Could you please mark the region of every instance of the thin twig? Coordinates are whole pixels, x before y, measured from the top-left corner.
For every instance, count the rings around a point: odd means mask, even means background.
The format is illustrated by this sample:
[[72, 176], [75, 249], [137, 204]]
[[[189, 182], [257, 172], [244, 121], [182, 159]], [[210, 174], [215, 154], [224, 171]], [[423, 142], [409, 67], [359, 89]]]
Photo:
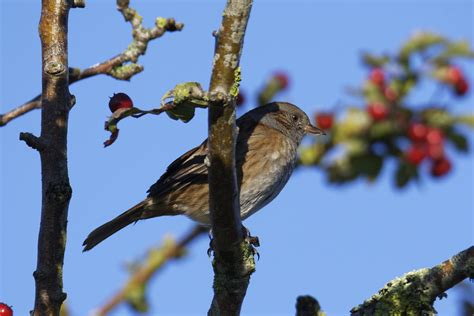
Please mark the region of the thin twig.
[[235, 167], [235, 152], [236, 132], [235, 113], [236, 81], [236, 74], [239, 66], [245, 32], [252, 5], [252, 0], [228, 0], [223, 13], [222, 23], [219, 31], [215, 34], [217, 38], [209, 94], [209, 135], [208, 142], [209, 150], [208, 157], [210, 165], [209, 172], [209, 200], [213, 239], [214, 260], [213, 264], [214, 272], [214, 297], [208, 315], [238, 315], [249, 283], [251, 273], [255, 270], [253, 255], [248, 242], [244, 237], [240, 215], [240, 206]]
[[[129, 0], [117, 0], [117, 5], [118, 9], [122, 14], [125, 20], [131, 24], [133, 40], [129, 46], [121, 53], [107, 60], [82, 70], [78, 68], [69, 68], [69, 84], [71, 84], [87, 78], [102, 74], [107, 75], [119, 80], [129, 80], [136, 74], [144, 70], [142, 65], [137, 64], [139, 57], [145, 54], [149, 42], [164, 35], [167, 32], [181, 31], [184, 26], [182, 23], [177, 23], [173, 18], [156, 18], [154, 27], [148, 28], [143, 27], [142, 22], [142, 17], [133, 9], [129, 5]], [[38, 95], [30, 101], [11, 110], [4, 114], [0, 115], [0, 127], [4, 126], [12, 120], [33, 110], [41, 108], [41, 95]]]
[[389, 282], [376, 294], [362, 304], [356, 307], [351, 310], [351, 315], [356, 316], [379, 315], [434, 315], [436, 312], [433, 306], [435, 299], [446, 296], [445, 291], [467, 278], [474, 278], [474, 246], [471, 247], [461, 252], [440, 264], [431, 268], [420, 269], [406, 274]]
[[172, 259], [180, 257], [183, 253], [188, 244], [209, 230], [201, 226], [196, 226], [177, 243], [164, 242], [160, 248], [150, 250], [147, 261], [135, 269], [133, 274], [122, 288], [118, 291], [102, 306], [93, 315], [103, 316], [108, 314], [129, 297], [130, 293], [147, 285], [152, 277], [168, 262]]
[[18, 117], [35, 109], [40, 109], [41, 107], [41, 99], [40, 101], [41, 96], [39, 95], [34, 98], [26, 103], [15, 108], [4, 114], [0, 114], [0, 127], [5, 125], [12, 120]]

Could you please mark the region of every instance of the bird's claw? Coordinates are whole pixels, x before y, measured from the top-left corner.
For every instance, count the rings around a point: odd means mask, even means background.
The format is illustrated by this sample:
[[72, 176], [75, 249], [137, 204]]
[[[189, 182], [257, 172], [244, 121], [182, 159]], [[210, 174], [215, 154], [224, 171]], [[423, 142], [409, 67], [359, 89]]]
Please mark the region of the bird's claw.
[[209, 258], [210, 258], [214, 250], [213, 245], [213, 240], [211, 234], [209, 234], [210, 241], [209, 242], [209, 247], [207, 251], [207, 254]]
[[255, 248], [260, 246], [259, 238], [256, 236], [251, 236], [250, 232], [246, 227], [242, 226], [242, 228], [245, 240], [248, 242], [249, 246], [253, 256], [257, 256], [257, 262], [260, 258], [260, 255], [257, 249]]
[[[244, 237], [249, 246], [253, 256], [256, 256], [258, 261], [260, 259], [260, 255], [257, 249], [255, 248], [260, 246], [259, 238], [256, 236], [251, 236], [250, 232], [246, 227], [242, 226]], [[211, 257], [214, 250], [212, 231], [213, 230], [209, 230], [209, 237], [210, 241], [209, 244], [209, 248], [207, 249], [207, 253], [208, 257]]]
[[260, 257], [260, 255], [257, 249], [255, 248], [258, 247], [253, 245], [253, 244], [250, 244], [249, 246], [253, 256], [255, 257], [255, 256], [257, 257], [257, 261], [259, 261]]

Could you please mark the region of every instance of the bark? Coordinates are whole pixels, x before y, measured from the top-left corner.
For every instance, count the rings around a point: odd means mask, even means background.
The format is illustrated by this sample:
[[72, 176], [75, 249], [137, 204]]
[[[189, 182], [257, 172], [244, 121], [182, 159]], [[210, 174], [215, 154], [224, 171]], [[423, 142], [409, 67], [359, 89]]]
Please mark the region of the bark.
[[321, 309], [319, 302], [314, 298], [311, 296], [308, 295], [304, 296], [300, 296], [297, 298], [296, 309], [296, 316], [322, 316]]
[[228, 0], [223, 13], [222, 25], [216, 34], [216, 45], [213, 68], [209, 92], [209, 152], [208, 156], [209, 168], [209, 184], [210, 188], [209, 199], [213, 238], [212, 244], [215, 256], [213, 264], [214, 272], [214, 296], [208, 315], [238, 315], [248, 286], [251, 274], [255, 268], [252, 250], [243, 233], [241, 224], [239, 194], [236, 177], [235, 164], [235, 145], [236, 141], [235, 106], [236, 92], [234, 88], [238, 85], [237, 75], [245, 32], [252, 4], [252, 0]]
[[474, 246], [471, 247], [457, 254], [451, 258], [438, 265], [431, 268], [422, 269], [408, 273], [387, 283], [380, 291], [362, 304], [356, 307], [351, 310], [351, 315], [356, 316], [381, 315], [434, 315], [436, 312], [433, 306], [436, 298], [441, 298], [446, 296], [445, 291], [467, 278], [474, 278]]
[[[149, 42], [164, 35], [167, 32], [181, 31], [185, 25], [178, 23], [172, 18], [156, 18], [154, 27], [148, 28], [143, 27], [142, 22], [142, 18], [137, 11], [129, 6], [129, 0], [117, 0], [117, 7], [126, 21], [131, 23], [132, 29], [132, 41], [128, 47], [121, 53], [109, 59], [85, 69], [73, 68], [69, 68], [69, 84], [98, 75], [107, 75], [119, 80], [129, 80], [135, 75], [144, 70], [143, 66], [137, 63], [139, 57], [145, 54], [148, 46]], [[40, 94], [28, 102], [0, 115], [0, 127], [4, 126], [14, 119], [34, 110], [42, 107]], [[77, 0], [73, 2], [73, 7], [84, 7], [83, 0]]]
[[74, 101], [68, 91], [68, 58], [67, 27], [70, 2], [66, 0], [43, 0], [39, 30], [42, 48], [42, 97], [41, 134], [39, 138], [27, 133], [22, 133], [19, 138], [23, 140], [30, 146], [38, 150], [41, 158], [42, 182], [42, 200], [41, 219], [38, 243], [38, 249], [37, 266], [34, 275], [36, 286], [35, 303], [33, 315], [59, 315], [61, 305], [67, 296], [63, 291], [62, 273], [66, 239], [68, 209], [72, 191], [69, 181], [67, 161], [67, 139], [68, 115]]

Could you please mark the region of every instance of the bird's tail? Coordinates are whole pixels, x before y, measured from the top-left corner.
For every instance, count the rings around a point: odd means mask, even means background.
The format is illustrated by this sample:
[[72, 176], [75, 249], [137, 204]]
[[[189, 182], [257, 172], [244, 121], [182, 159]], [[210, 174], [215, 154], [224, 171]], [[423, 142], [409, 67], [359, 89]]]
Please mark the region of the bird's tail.
[[148, 198], [144, 200], [110, 221], [102, 225], [91, 232], [87, 237], [83, 243], [84, 248], [83, 251], [87, 251], [91, 249], [113, 234], [132, 223], [133, 223], [141, 219], [144, 209], [148, 202]]

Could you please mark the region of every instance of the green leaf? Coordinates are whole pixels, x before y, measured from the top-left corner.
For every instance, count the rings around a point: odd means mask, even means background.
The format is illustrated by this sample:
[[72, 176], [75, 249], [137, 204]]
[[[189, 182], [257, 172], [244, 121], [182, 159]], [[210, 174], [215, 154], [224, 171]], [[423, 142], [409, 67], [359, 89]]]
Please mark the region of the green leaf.
[[366, 81], [363, 88], [363, 93], [367, 103], [376, 102], [384, 102], [385, 98], [379, 86], [370, 81]]
[[446, 39], [442, 36], [434, 33], [428, 32], [417, 32], [403, 45], [400, 51], [400, 58], [404, 59], [408, 58], [411, 54], [425, 50], [432, 46], [439, 44], [446, 43]]
[[388, 55], [384, 55], [378, 56], [365, 52], [362, 56], [362, 60], [365, 65], [372, 67], [382, 67], [390, 61], [390, 57]]
[[171, 109], [166, 111], [167, 115], [174, 120], [180, 120], [184, 122], [185, 123], [189, 122], [194, 116], [195, 114], [195, 108], [192, 104], [188, 103], [183, 103]]
[[469, 58], [474, 58], [474, 52], [471, 50], [470, 45], [468, 41], [455, 41], [457, 42], [452, 42], [446, 45], [446, 47], [444, 51], [443, 51], [437, 56], [433, 59], [435, 63], [442, 63], [442, 62], [452, 58], [460, 57]]
[[454, 118], [455, 122], [458, 123], [467, 125], [472, 128], [474, 128], [474, 115], [467, 114], [465, 115], [460, 115]]
[[453, 117], [451, 115], [447, 110], [439, 108], [428, 108], [422, 112], [422, 115], [425, 122], [429, 125], [434, 127], [445, 128], [449, 128], [453, 125], [454, 121]]
[[383, 158], [376, 155], [370, 154], [366, 154], [368, 155], [363, 155], [351, 157], [351, 164], [353, 169], [355, 173], [366, 175], [370, 180], [376, 179], [380, 172], [382, 168], [383, 164]]
[[203, 107], [203, 108], [207, 107], [207, 103], [205, 99], [205, 93], [201, 86], [198, 82], [184, 82], [186, 83], [177, 84], [170, 94], [174, 97], [173, 101], [176, 107], [183, 103], [191, 103], [198, 107]]
[[410, 72], [400, 78], [400, 82], [398, 83], [397, 84], [397, 89], [399, 93], [400, 96], [405, 96], [414, 88], [418, 81], [418, 79], [417, 74], [410, 71]]
[[418, 178], [418, 172], [417, 167], [408, 163], [404, 161], [401, 161], [396, 172], [396, 185], [398, 188], [402, 188], [406, 186], [411, 180]]
[[332, 133], [335, 143], [340, 143], [345, 141], [351, 138], [360, 136], [362, 134], [371, 126], [371, 120], [369, 116], [366, 111], [359, 108], [348, 108], [345, 117], [342, 118], [333, 129]]
[[370, 138], [373, 139], [382, 139], [389, 138], [396, 135], [397, 134], [399, 130], [399, 126], [394, 121], [388, 120], [384, 120], [386, 121], [375, 122], [371, 127], [369, 131]]
[[[205, 108], [208, 106], [208, 101], [205, 92], [198, 82], [186, 82], [175, 85], [175, 88], [167, 92], [162, 98], [162, 109], [166, 109], [166, 112], [169, 117], [175, 120], [180, 120], [186, 123], [190, 121], [194, 116], [196, 107]], [[165, 99], [173, 98], [172, 102], [165, 103]]]
[[453, 144], [458, 151], [464, 152], [468, 152], [469, 148], [467, 138], [463, 135], [454, 131], [455, 130], [452, 130], [447, 133], [447, 137]]
[[319, 142], [314, 144], [310, 146], [304, 147], [300, 147], [298, 150], [298, 159], [299, 159], [298, 163], [302, 165], [314, 165], [319, 164], [325, 153], [326, 149], [324, 144]]
[[344, 157], [336, 160], [330, 165], [326, 168], [327, 177], [329, 182], [338, 184], [342, 184], [356, 179], [358, 175], [352, 167], [351, 167], [349, 159]]

